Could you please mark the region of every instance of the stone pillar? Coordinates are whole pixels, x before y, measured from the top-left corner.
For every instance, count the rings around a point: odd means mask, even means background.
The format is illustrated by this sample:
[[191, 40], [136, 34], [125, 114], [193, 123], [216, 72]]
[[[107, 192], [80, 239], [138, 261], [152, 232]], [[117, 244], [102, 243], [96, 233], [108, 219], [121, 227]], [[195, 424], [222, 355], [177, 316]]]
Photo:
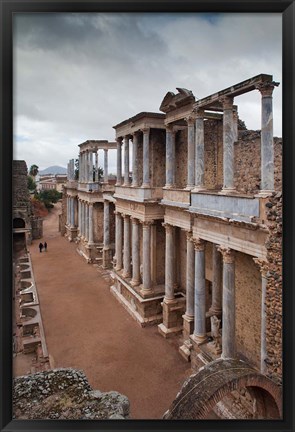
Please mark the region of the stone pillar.
[[144, 128], [146, 129], [142, 129], [143, 135], [143, 180], [142, 187], [147, 188], [151, 187], [150, 186], [150, 178], [149, 159], [150, 154], [149, 156], [150, 151], [149, 146], [150, 145], [149, 140], [150, 129], [148, 128]]
[[151, 242], [150, 243], [151, 233], [151, 227], [152, 221], [147, 221], [149, 222], [142, 222], [143, 230], [143, 262], [142, 260], [143, 268], [143, 287], [142, 291], [144, 295], [145, 294], [151, 293], [151, 246], [150, 248]]
[[138, 132], [135, 132], [133, 136], [133, 143], [132, 162], [132, 185], [133, 187], [137, 187], [138, 185]]
[[108, 200], [104, 200], [104, 233], [103, 237], [104, 243], [104, 247], [105, 247], [109, 248], [110, 240], [110, 227], [109, 208], [109, 202]]
[[122, 224], [122, 216], [119, 212], [115, 211], [116, 223], [115, 241], [115, 245], [116, 253], [115, 251], [116, 257], [116, 265], [115, 269], [118, 271], [122, 269], [122, 262], [123, 264], [122, 256], [122, 252], [123, 238], [122, 233], [123, 235]]
[[90, 203], [88, 208], [89, 216], [89, 229], [88, 227], [89, 234], [88, 238], [89, 238], [88, 242], [89, 244], [93, 244], [93, 205], [94, 204]]
[[104, 183], [108, 183], [108, 149], [104, 149]]
[[85, 208], [86, 212], [85, 222], [86, 234], [86, 238], [88, 242], [89, 238], [89, 205], [90, 204], [86, 203], [86, 210]]
[[166, 231], [165, 254], [165, 293], [164, 302], [168, 303], [174, 300], [174, 256], [173, 247], [174, 249], [173, 238], [174, 228], [171, 224], [164, 223], [163, 225]]
[[78, 200], [76, 196], [74, 199], [74, 225], [76, 229], [78, 225]]
[[234, 142], [237, 142], [238, 140], [238, 115], [237, 106], [234, 106], [233, 109], [233, 126], [234, 138]]
[[95, 151], [95, 182], [98, 182], [99, 181], [98, 176], [98, 151], [99, 150]]
[[139, 246], [140, 248], [139, 239], [139, 220], [133, 217], [131, 217], [132, 227], [132, 278], [131, 285], [136, 286], [140, 284], [140, 253]]
[[191, 231], [187, 231], [186, 233], [187, 243], [186, 241], [187, 247], [186, 274], [186, 310], [183, 316], [184, 322], [184, 338], [187, 339], [189, 335], [193, 333], [194, 317], [194, 295], [195, 263], [195, 258], [194, 245]]
[[124, 184], [125, 186], [129, 186], [129, 136], [125, 136], [124, 139]]
[[124, 221], [124, 244], [123, 265], [124, 263], [123, 272], [123, 278], [127, 278], [131, 277], [131, 256], [130, 251], [131, 253], [130, 242], [130, 216], [125, 214], [122, 214]]
[[223, 186], [222, 193], [229, 193], [235, 191], [234, 182], [234, 137], [235, 139], [233, 116], [233, 98], [226, 96], [221, 99], [223, 106]]
[[175, 152], [175, 133], [173, 130], [172, 126], [167, 126], [166, 129], [166, 182], [165, 187], [167, 188], [171, 188], [174, 186], [175, 170], [175, 158], [174, 160]]
[[120, 137], [116, 139], [117, 143], [117, 180], [116, 185], [118, 186], [122, 184], [122, 138]]
[[72, 197], [70, 197], [70, 201], [71, 203], [70, 207], [71, 211], [70, 216], [71, 223], [71, 227], [74, 228], [74, 198]]
[[232, 249], [220, 247], [217, 249], [222, 253], [223, 259], [223, 294], [222, 317], [222, 358], [235, 358], [236, 354], [235, 329], [235, 275], [234, 252]]
[[261, 192], [263, 194], [268, 194], [274, 190], [274, 156], [273, 133], [273, 118], [272, 95], [274, 86], [279, 84], [271, 82], [258, 84], [256, 87], [260, 92], [262, 97], [261, 102]]
[[212, 304], [209, 310], [208, 316], [214, 316], [220, 317], [222, 310], [222, 268], [221, 255], [218, 249], [217, 245], [212, 244], [213, 252], [213, 258], [212, 256], [213, 264], [213, 268], [212, 291]]
[[195, 137], [195, 186], [194, 191], [204, 190], [204, 174], [205, 170], [204, 161], [204, 110], [199, 108], [196, 112], [196, 117], [195, 124], [196, 128]]
[[195, 258], [195, 307], [194, 328], [193, 339], [198, 345], [203, 343], [207, 340], [206, 327], [206, 302], [205, 279], [205, 242], [199, 238], [194, 240]]
[[81, 236], [83, 237], [85, 236], [84, 225], [84, 203], [85, 202], [81, 201]]
[[154, 222], [151, 226], [151, 242], [150, 246], [151, 252], [151, 281], [152, 285], [157, 285], [157, 226]]
[[195, 130], [194, 125], [195, 127], [195, 121], [193, 116], [190, 116], [185, 119], [187, 123], [188, 127], [188, 138], [187, 167], [187, 185], [186, 189], [190, 190], [194, 187], [195, 183]]
[[93, 183], [93, 152], [91, 151], [89, 151], [89, 182]]
[[267, 319], [266, 302], [267, 277], [268, 267], [268, 263], [262, 260], [257, 258], [253, 258], [254, 262], [258, 265], [261, 275], [261, 289], [262, 293], [261, 300], [261, 345], [260, 372], [265, 375], [267, 371], [267, 366], [265, 361], [267, 358], [267, 353], [266, 330], [266, 323]]

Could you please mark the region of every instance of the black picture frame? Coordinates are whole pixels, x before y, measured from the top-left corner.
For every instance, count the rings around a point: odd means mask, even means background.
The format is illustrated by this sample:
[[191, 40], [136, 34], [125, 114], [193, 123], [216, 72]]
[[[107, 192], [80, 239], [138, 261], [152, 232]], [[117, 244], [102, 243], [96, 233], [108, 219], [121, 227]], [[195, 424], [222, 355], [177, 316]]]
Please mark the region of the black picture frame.
[[[277, 430], [283, 432], [295, 430], [294, 417], [294, 347], [293, 343], [294, 333], [294, 246], [295, 242], [294, 231], [294, 185], [295, 181], [294, 150], [295, 141], [293, 124], [295, 119], [294, 104], [295, 48], [294, 39], [295, 8], [294, 1], [262, 0], [195, 1], [166, 0], [158, 1], [107, 1], [91, 0], [83, 2], [66, 0], [62, 1], [57, 0], [45, 1], [36, 0], [28, 1], [0, 0], [1, 84], [2, 97], [0, 101], [1, 105], [0, 178], [1, 214], [0, 235], [0, 275], [1, 279], [0, 300], [0, 329], [1, 333], [0, 356], [1, 371], [0, 418], [1, 431], [32, 431], [59, 430], [82, 431], [94, 430], [101, 431], [128, 431], [151, 430], [156, 432], [165, 430], [210, 431], [266, 431]], [[60, 421], [56, 420], [28, 421], [12, 420], [12, 255], [12, 199], [13, 113], [12, 90], [13, 86], [12, 71], [12, 18], [14, 13], [25, 12], [107, 12], [237, 12], [267, 13], [277, 12], [282, 13], [283, 23], [283, 183], [284, 202], [283, 223], [283, 324], [284, 328], [283, 343], [284, 370], [283, 377], [283, 420], [275, 421], [240, 421], [216, 420], [193, 421], [140, 420], [110, 421]]]

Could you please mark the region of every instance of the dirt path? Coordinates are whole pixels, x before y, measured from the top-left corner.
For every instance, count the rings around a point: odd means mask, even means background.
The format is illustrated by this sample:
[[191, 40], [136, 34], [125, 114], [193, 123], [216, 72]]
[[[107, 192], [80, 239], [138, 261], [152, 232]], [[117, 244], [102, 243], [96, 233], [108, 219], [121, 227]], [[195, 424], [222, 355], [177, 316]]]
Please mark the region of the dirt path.
[[48, 350], [54, 359], [55, 367], [72, 367], [83, 369], [92, 387], [104, 391], [116, 390], [126, 395], [131, 403], [131, 418], [136, 419], [160, 419], [172, 402], [190, 371], [189, 366], [178, 353], [172, 341], [164, 340], [157, 331], [157, 327], [141, 328], [109, 292], [109, 283], [105, 279], [105, 273], [90, 265], [76, 252], [76, 244], [68, 242], [58, 231], [58, 213], [60, 213], [60, 204], [58, 204], [44, 221], [43, 240], [48, 242], [48, 252], [40, 253], [38, 248], [39, 240], [35, 240], [30, 247], [34, 273], [39, 297]]

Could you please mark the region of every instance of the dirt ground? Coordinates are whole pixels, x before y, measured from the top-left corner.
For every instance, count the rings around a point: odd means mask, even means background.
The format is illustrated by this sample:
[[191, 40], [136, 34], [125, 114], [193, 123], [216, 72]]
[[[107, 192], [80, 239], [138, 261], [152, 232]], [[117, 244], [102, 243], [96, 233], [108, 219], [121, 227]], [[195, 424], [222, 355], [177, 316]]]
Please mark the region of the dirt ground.
[[42, 242], [47, 241], [49, 251], [40, 253], [38, 248], [39, 240], [35, 240], [29, 248], [31, 255], [40, 304], [48, 351], [53, 358], [55, 367], [71, 367], [83, 369], [92, 387], [104, 391], [116, 390], [128, 397], [131, 404], [131, 418], [136, 419], [160, 419], [171, 404], [186, 377], [190, 374], [190, 367], [178, 353], [175, 340], [166, 340], [158, 333], [157, 326], [141, 328], [113, 296], [109, 289], [110, 283], [106, 272], [89, 264], [76, 252], [77, 244], [68, 242], [58, 231], [58, 215], [61, 211], [59, 202], [44, 220]]

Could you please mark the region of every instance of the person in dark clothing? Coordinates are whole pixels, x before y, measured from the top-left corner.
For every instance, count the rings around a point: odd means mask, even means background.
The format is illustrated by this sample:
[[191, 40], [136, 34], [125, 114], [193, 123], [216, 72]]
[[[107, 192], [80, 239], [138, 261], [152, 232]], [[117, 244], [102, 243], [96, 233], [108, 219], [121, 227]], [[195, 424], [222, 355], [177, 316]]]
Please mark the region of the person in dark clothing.
[[47, 252], [47, 242], [45, 242], [44, 245], [45, 252]]
[[39, 249], [41, 254], [43, 247], [43, 245], [40, 241], [39, 245]]

